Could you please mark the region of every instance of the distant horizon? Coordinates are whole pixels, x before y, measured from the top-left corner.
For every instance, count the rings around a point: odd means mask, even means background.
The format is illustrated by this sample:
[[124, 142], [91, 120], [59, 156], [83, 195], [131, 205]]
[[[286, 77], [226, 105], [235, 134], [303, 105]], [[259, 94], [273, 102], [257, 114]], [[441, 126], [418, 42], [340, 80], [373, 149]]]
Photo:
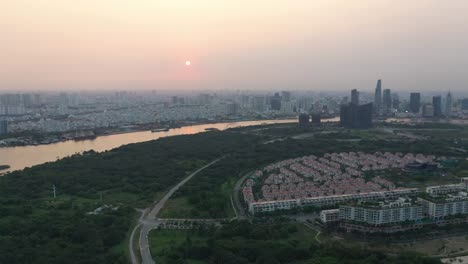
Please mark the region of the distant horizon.
[[68, 0], [23, 0], [4, 3], [0, 12], [0, 33], [3, 39], [0, 54], [0, 92], [31, 90], [39, 91], [106, 90], [172, 90], [177, 91], [208, 90], [243, 90], [268, 91], [287, 90], [345, 91], [355, 89], [372, 92], [378, 79], [383, 79], [383, 87], [398, 91], [432, 92], [449, 90], [458, 93], [468, 89], [468, 50], [468, 2], [461, 0], [446, 1], [430, 0], [384, 0], [380, 1], [368, 0], [345, 1], [341, 0], [301, 0], [284, 2], [235, 0], [218, 1], [212, 0], [131, 1], [127, 0], [76, 1]]
[[[349, 95], [352, 89], [346, 90], [313, 90], [307, 89], [299, 90], [289, 89], [278, 90], [260, 89], [256, 90], [230, 89], [213, 89], [191, 90], [169, 90], [147, 89], [108, 89], [102, 90], [80, 89], [74, 90], [0, 90], [0, 95], [3, 94], [39, 93], [52, 94], [66, 93], [71, 94], [90, 94], [88, 95], [110, 94], [120, 92], [129, 92], [139, 94], [150, 93], [154, 92], [158, 95], [168, 96], [177, 95], [194, 96], [203, 93], [226, 93], [231, 94], [239, 92], [240, 94], [257, 95], [265, 95], [269, 94], [272, 95], [277, 92], [288, 91], [293, 93], [304, 94], [310, 93], [321, 94], [321, 93], [333, 96], [344, 96]], [[420, 93], [424, 97], [430, 97], [440, 95], [443, 97], [450, 91], [455, 99], [468, 98], [468, 90], [451, 90], [439, 91], [433, 90], [434, 91], [402, 90], [396, 90], [389, 88], [391, 91], [401, 95], [409, 96], [410, 93]], [[370, 96], [374, 94], [374, 89], [357, 89], [360, 93], [369, 95]], [[384, 86], [383, 89], [387, 89]]]

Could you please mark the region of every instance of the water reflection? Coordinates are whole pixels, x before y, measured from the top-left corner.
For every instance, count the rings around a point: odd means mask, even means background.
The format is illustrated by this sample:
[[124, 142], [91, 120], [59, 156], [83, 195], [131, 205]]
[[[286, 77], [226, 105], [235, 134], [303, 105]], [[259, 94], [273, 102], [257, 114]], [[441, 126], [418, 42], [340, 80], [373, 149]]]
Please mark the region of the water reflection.
[[249, 126], [264, 124], [291, 123], [298, 121], [289, 119], [287, 120], [268, 120], [250, 121], [197, 125], [171, 129], [169, 131], [157, 132], [146, 131], [100, 136], [93, 140], [75, 141], [68, 141], [45, 145], [17, 147], [0, 148], [0, 165], [10, 165], [9, 171], [19, 170], [36, 165], [56, 160], [76, 153], [80, 153], [84, 151], [93, 150], [100, 152], [112, 149], [126, 144], [143, 142], [169, 136], [194, 134], [204, 132], [206, 128], [216, 128], [220, 130], [224, 130], [229, 128]]

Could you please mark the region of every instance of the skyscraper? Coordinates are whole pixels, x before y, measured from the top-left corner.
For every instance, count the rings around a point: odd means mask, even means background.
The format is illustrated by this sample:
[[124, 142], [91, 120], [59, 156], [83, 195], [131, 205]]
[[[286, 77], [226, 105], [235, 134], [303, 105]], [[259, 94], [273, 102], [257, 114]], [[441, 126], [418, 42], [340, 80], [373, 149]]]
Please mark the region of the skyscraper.
[[274, 93], [276, 94], [272, 97], [271, 97], [270, 101], [271, 109], [274, 110], [278, 111], [281, 110], [281, 98], [279, 94], [280, 93]]
[[434, 117], [434, 108], [432, 104], [425, 104], [423, 105], [422, 116], [425, 117]]
[[374, 106], [374, 110], [376, 114], [380, 114], [382, 102], [382, 95], [381, 80], [379, 79], [377, 83], [375, 91]]
[[400, 108], [400, 102], [398, 93], [392, 93], [392, 107], [395, 109], [399, 110]]
[[441, 96], [433, 96], [432, 103], [434, 111], [434, 117], [438, 118], [442, 117], [442, 101]]
[[463, 110], [468, 110], [468, 98], [465, 98], [461, 100], [462, 111]]
[[392, 106], [391, 90], [389, 89], [384, 89], [383, 94], [383, 107], [385, 110], [389, 110]]
[[320, 124], [321, 122], [321, 117], [320, 113], [313, 113], [312, 116], [312, 123], [315, 124]]
[[281, 92], [282, 98], [282, 100], [286, 102], [290, 101], [291, 99], [291, 92], [287, 91], [283, 91]]
[[446, 117], [449, 118], [451, 117], [452, 113], [452, 96], [450, 91], [449, 91], [446, 97], [445, 114]]
[[266, 109], [266, 101], [264, 96], [255, 96], [253, 99], [253, 107], [256, 111], [261, 112], [265, 111]]
[[345, 97], [343, 97], [340, 103], [341, 105], [345, 105], [349, 103], [349, 99], [346, 95]]
[[359, 105], [359, 92], [355, 89], [354, 88], [351, 92], [351, 104], [358, 105]]
[[6, 120], [0, 120], [0, 135], [7, 134], [8, 132], [8, 124]]
[[299, 115], [299, 125], [301, 126], [305, 126], [309, 125], [310, 121], [310, 115], [305, 113]]
[[372, 127], [372, 115], [373, 109], [372, 103], [362, 105], [358, 105], [351, 103], [347, 105], [342, 105], [340, 109], [340, 124], [346, 128], [355, 128], [366, 129]]
[[413, 113], [419, 113], [420, 108], [421, 106], [421, 102], [420, 102], [421, 97], [420, 93], [411, 93], [410, 98], [410, 111]]

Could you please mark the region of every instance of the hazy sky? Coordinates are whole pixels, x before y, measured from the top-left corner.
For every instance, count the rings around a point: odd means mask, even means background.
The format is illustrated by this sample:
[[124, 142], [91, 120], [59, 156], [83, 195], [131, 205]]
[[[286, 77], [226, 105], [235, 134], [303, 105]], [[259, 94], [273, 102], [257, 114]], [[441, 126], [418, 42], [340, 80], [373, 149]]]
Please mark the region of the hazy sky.
[[[385, 87], [400, 90], [468, 90], [468, 1], [464, 0], [203, 0], [0, 0], [0, 90], [43, 89], [211, 89], [282, 89], [341, 90], [354, 88], [372, 90], [377, 78], [383, 78]], [[184, 66], [187, 59], [193, 63], [190, 67]]]

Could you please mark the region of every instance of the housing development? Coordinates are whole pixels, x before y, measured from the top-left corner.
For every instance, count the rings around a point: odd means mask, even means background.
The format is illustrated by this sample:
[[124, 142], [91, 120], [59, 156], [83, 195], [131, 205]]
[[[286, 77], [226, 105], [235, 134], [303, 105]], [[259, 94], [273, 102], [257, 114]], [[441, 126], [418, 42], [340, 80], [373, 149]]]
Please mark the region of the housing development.
[[403, 171], [418, 171], [436, 170], [440, 162], [448, 158], [422, 154], [378, 152], [372, 154], [360, 152], [343, 152], [341, 153], [328, 153], [320, 157], [312, 155], [281, 161], [267, 166], [253, 173], [245, 181], [242, 191], [249, 213], [253, 215], [310, 207], [319, 209], [323, 208], [320, 212], [320, 220], [322, 224], [335, 226], [349, 231], [372, 232], [385, 232], [389, 233], [419, 228], [428, 225], [466, 222], [468, 217], [456, 218], [450, 217], [468, 214], [468, 178], [461, 178], [459, 183], [434, 186], [428, 186], [424, 189], [399, 187], [394, 183], [379, 175], [385, 172], [397, 173]]

